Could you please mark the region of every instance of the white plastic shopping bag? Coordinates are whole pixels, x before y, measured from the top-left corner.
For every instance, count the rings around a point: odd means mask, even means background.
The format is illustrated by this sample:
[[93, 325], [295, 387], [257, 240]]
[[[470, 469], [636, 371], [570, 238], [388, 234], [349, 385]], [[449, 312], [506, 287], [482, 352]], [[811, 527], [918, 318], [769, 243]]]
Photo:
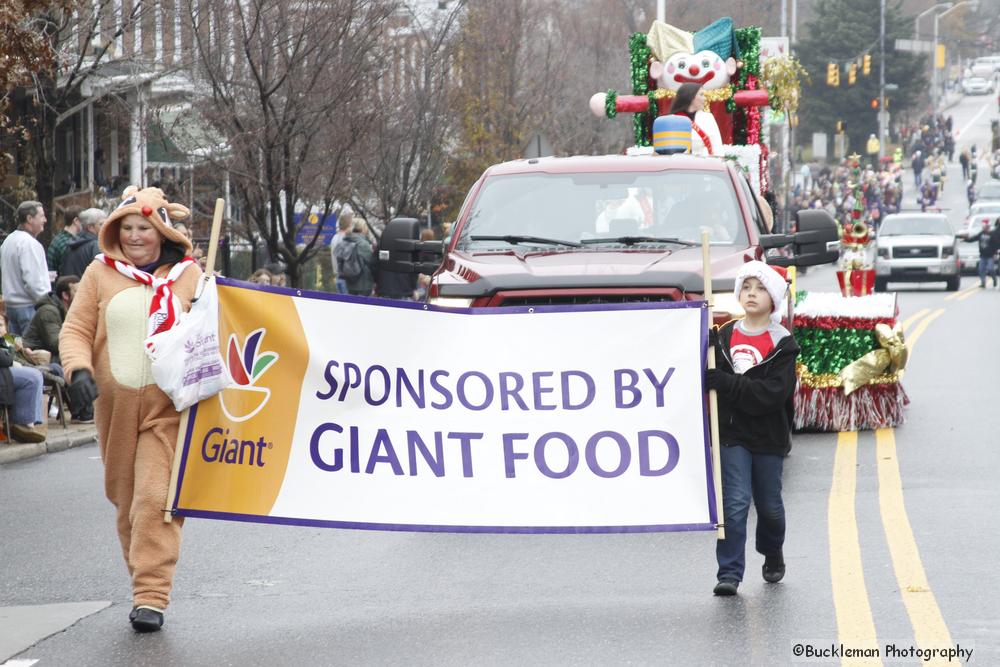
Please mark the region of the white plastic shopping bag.
[[199, 296], [193, 304], [189, 312], [182, 315], [177, 325], [170, 329], [146, 338], [146, 351], [152, 362], [152, 375], [158, 386], [171, 398], [176, 409], [181, 411], [206, 399], [235, 384], [221, 356], [218, 327], [218, 298], [215, 277], [208, 277]]

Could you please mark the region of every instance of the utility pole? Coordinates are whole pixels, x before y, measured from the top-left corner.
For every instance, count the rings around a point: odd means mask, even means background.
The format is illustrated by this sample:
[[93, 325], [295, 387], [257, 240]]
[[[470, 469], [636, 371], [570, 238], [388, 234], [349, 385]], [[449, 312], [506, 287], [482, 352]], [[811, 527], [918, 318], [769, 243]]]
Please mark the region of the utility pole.
[[880, 55], [879, 78], [879, 148], [878, 157], [880, 161], [885, 154], [887, 131], [887, 121], [885, 93], [885, 22], [886, 0], [881, 0], [880, 5], [880, 34], [879, 45]]
[[661, 21], [665, 21], [665, 10], [666, 0], [657, 0], [657, 20]]

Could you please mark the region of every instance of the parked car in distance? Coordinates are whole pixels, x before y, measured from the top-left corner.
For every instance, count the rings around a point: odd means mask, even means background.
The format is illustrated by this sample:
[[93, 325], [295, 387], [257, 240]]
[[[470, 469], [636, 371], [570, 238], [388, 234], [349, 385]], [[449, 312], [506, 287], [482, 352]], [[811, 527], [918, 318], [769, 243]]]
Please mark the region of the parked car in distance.
[[983, 221], [988, 222], [992, 225], [1000, 216], [1000, 200], [988, 200], [986, 201], [978, 201], [972, 205], [968, 214], [957, 234], [958, 238], [965, 240], [975, 241], [982, 232]]
[[943, 213], [902, 213], [887, 216], [880, 227], [876, 239], [876, 275], [874, 288], [876, 292], [885, 292], [889, 282], [945, 282], [948, 291], [957, 291], [960, 283], [960, 261], [956, 234]]
[[976, 193], [975, 204], [993, 201], [1000, 201], [1000, 180], [995, 179], [986, 182], [981, 186], [976, 189]]
[[978, 76], [964, 79], [962, 84], [965, 94], [970, 95], [985, 95], [992, 94], [994, 90], [993, 82], [989, 79]]

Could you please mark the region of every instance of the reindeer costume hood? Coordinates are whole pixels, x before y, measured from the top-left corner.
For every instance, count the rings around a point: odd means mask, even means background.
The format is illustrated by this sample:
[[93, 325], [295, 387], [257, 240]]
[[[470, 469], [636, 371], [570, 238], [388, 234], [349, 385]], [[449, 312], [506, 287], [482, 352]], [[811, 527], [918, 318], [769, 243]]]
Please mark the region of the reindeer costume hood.
[[120, 228], [123, 220], [129, 215], [138, 215], [147, 220], [166, 240], [182, 249], [184, 256], [189, 256], [193, 251], [191, 243], [185, 235], [173, 227], [173, 222], [187, 219], [191, 213], [188, 208], [178, 203], [170, 203], [159, 188], [151, 187], [140, 189], [135, 186], [129, 186], [122, 192], [122, 202], [109, 216], [101, 228], [99, 235], [99, 244], [101, 251], [110, 258], [129, 263], [122, 250], [120, 242]]

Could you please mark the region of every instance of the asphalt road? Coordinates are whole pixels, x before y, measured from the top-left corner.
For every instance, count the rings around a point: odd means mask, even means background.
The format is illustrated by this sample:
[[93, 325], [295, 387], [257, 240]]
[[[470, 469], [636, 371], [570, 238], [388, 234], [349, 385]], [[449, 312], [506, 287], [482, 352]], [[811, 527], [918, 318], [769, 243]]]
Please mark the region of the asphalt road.
[[[516, 664], [614, 664], [771, 665], [792, 663], [795, 643], [856, 648], [893, 643], [902, 648], [949, 644], [973, 649], [971, 664], [1000, 665], [1000, 620], [992, 598], [999, 539], [990, 516], [1000, 497], [992, 471], [997, 468], [1000, 419], [995, 333], [1000, 327], [1000, 291], [977, 289], [978, 279], [964, 278], [961, 292], [950, 294], [940, 285], [899, 286], [899, 302], [914, 350], [904, 384], [912, 400], [906, 425], [878, 434], [797, 436], [784, 475], [788, 528], [786, 581], [768, 586], [758, 576], [761, 557], [750, 553], [746, 578], [736, 599], [719, 599], [710, 594], [715, 581], [714, 534], [553, 535], [463, 535], [329, 530], [190, 520], [164, 632], [138, 637], [126, 626], [131, 597], [115, 534], [112, 507], [103, 499], [101, 465], [95, 445], [0, 467], [0, 664], [43, 665]], [[990, 98], [972, 98], [951, 111], [959, 129], [969, 125], [959, 141], [984, 145], [997, 107]], [[943, 200], [958, 221], [966, 209], [957, 161]], [[803, 289], [833, 291], [836, 283], [831, 267], [801, 277]]]

